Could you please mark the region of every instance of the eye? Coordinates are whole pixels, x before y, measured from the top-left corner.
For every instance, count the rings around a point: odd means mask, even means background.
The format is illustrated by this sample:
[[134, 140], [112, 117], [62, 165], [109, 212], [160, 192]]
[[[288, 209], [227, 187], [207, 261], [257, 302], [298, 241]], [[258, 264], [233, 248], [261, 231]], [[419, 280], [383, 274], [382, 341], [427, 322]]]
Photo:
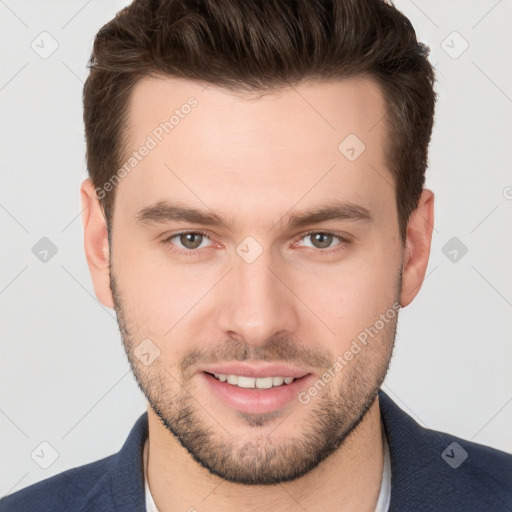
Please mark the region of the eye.
[[[209, 239], [208, 235], [202, 232], [181, 232], [170, 236], [163, 240], [163, 243], [170, 246], [170, 250], [183, 253], [188, 253], [195, 252], [196, 250], [209, 246], [205, 243]], [[176, 249], [172, 246], [177, 246], [177, 249]]]
[[[323, 250], [332, 248], [330, 247], [336, 247], [336, 245], [340, 245], [342, 249], [350, 241], [342, 237], [329, 232], [309, 232], [302, 236], [302, 238], [298, 241], [310, 239], [311, 245], [307, 245], [297, 244], [300, 246], [306, 247], [310, 247], [314, 249], [319, 249], [323, 252], [332, 252], [338, 249], [327, 251]], [[332, 243], [338, 241], [338, 243], [332, 246]]]
[[[189, 256], [193, 256], [201, 254], [200, 249], [213, 246], [207, 242], [211, 240], [206, 233], [199, 231], [184, 232], [176, 233], [161, 241], [169, 251], [182, 255]], [[300, 247], [308, 247], [314, 249], [323, 254], [329, 254], [345, 248], [350, 243], [350, 239], [330, 232], [312, 231], [301, 236], [299, 240], [292, 245]], [[302, 245], [300, 241], [310, 239], [310, 244]], [[333, 246], [332, 243], [338, 241]]]

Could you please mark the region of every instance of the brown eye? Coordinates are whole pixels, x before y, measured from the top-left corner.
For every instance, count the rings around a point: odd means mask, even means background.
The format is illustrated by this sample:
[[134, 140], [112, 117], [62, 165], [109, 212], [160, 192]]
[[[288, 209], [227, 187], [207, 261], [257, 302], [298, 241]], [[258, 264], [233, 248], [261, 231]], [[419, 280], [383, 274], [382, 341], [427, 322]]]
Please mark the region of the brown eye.
[[316, 254], [321, 255], [331, 255], [336, 252], [346, 249], [351, 242], [350, 239], [345, 236], [335, 234], [330, 232], [310, 231], [310, 232], [303, 234], [299, 242], [296, 242], [296, 246], [309, 248], [310, 249], [315, 250]]
[[321, 249], [329, 248], [331, 246], [333, 239], [333, 235], [328, 233], [322, 233], [318, 232], [320, 233], [315, 233], [308, 235], [310, 238], [314, 247]]
[[184, 233], [179, 236], [179, 240], [183, 247], [187, 249], [196, 249], [200, 246], [203, 239], [203, 235], [199, 233]]
[[208, 254], [203, 251], [203, 249], [213, 248], [215, 244], [212, 243], [212, 241], [207, 233], [199, 231], [189, 231], [176, 233], [162, 240], [162, 243], [168, 251], [179, 256], [194, 257], [203, 258]]

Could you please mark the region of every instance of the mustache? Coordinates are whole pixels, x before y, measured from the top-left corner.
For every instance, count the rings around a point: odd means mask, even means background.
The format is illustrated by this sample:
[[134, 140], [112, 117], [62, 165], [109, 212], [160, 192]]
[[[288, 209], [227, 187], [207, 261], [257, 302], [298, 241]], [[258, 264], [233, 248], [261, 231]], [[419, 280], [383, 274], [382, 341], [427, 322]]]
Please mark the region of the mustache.
[[229, 338], [218, 345], [206, 347], [203, 349], [195, 348], [187, 353], [181, 361], [181, 370], [184, 375], [188, 374], [196, 364], [215, 364], [234, 361], [248, 361], [283, 362], [301, 366], [305, 366], [322, 369], [330, 367], [334, 358], [330, 352], [316, 344], [300, 345], [292, 337], [274, 337], [267, 344], [254, 346], [233, 338]]

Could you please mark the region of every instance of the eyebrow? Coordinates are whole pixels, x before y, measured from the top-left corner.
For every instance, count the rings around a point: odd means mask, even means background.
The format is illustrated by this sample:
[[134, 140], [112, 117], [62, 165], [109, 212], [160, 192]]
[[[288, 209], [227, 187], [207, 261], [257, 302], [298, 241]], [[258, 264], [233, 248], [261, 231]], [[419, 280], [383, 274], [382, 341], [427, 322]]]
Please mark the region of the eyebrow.
[[[171, 221], [178, 221], [223, 228], [233, 232], [234, 223], [230, 220], [225, 219], [212, 211], [202, 210], [165, 201], [160, 201], [154, 204], [144, 207], [136, 214], [137, 223], [142, 225], [159, 224]], [[372, 222], [371, 212], [364, 206], [342, 201], [332, 201], [327, 204], [312, 208], [289, 216], [285, 215], [274, 225], [287, 225], [293, 228], [299, 228], [314, 224], [332, 220]]]

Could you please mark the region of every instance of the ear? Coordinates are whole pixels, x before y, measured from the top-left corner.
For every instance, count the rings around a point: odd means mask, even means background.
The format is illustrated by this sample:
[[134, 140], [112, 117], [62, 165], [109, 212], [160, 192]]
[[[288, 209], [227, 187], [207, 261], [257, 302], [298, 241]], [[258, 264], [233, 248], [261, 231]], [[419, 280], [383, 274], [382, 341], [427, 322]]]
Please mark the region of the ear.
[[400, 303], [403, 308], [409, 305], [418, 293], [424, 280], [430, 252], [432, 234], [434, 219], [434, 195], [430, 190], [424, 189], [421, 196], [417, 207], [412, 213], [407, 224], [406, 237], [406, 243], [402, 271], [402, 286]]
[[85, 179], [82, 184], [80, 191], [81, 195], [82, 215], [82, 222], [84, 230], [84, 244], [86, 256], [93, 283], [95, 294], [99, 301], [106, 307], [113, 308], [114, 304], [110, 287], [109, 254], [108, 232], [102, 207], [95, 193], [95, 189], [91, 179]]

